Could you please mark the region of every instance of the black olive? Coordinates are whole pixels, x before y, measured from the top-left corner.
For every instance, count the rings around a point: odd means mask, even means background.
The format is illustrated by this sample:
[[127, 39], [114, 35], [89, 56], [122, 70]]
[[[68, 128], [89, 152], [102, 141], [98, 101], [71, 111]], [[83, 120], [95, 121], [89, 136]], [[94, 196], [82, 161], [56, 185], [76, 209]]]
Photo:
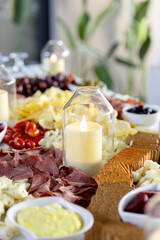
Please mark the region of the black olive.
[[139, 114], [152, 114], [157, 112], [157, 111], [149, 107], [139, 106], [135, 106], [135, 107], [128, 109], [127, 112], [129, 112]]

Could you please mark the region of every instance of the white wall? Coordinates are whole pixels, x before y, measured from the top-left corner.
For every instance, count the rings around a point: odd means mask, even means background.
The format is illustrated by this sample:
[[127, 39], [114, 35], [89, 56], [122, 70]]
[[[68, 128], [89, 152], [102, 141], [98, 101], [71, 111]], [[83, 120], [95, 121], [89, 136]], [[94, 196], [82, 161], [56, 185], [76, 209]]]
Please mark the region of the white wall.
[[17, 51], [25, 51], [29, 53], [30, 57], [30, 59], [34, 59], [36, 58], [38, 53], [37, 42], [38, 37], [37, 34], [37, 25], [36, 16], [35, 14], [37, 10], [37, 7], [35, 3], [33, 5], [31, 11], [30, 17], [26, 22], [26, 23], [21, 26], [14, 24], [13, 23], [11, 19], [11, 0], [6, 1], [6, 2], [4, 6], [0, 11], [0, 53], [1, 51], [4, 55], [8, 55], [10, 52]]
[[[124, 39], [124, 35], [129, 23], [131, 10], [130, 1], [128, 0], [118, 0], [120, 4], [119, 9], [107, 19], [103, 22], [96, 32], [92, 40], [91, 39], [91, 44], [103, 52], [106, 52], [113, 43], [114, 41], [118, 40], [122, 43]], [[147, 58], [147, 71], [151, 65], [160, 65], [160, 49], [159, 45], [160, 41], [160, 29], [159, 25], [160, 21], [160, 0], [152, 0], [150, 6], [150, 10], [148, 16], [148, 18], [151, 28], [152, 45], [151, 46]], [[57, 15], [62, 16], [70, 27], [73, 32], [75, 32], [76, 22], [77, 24], [77, 18], [81, 11], [81, 0], [57, 0]], [[127, 69], [120, 65], [115, 64], [111, 61], [111, 67], [115, 77], [116, 81], [115, 90], [120, 92], [125, 93], [126, 89], [127, 73]], [[90, 0], [89, 3], [89, 10], [94, 18], [110, 1], [102, 0], [98, 1]], [[139, 73], [136, 73], [135, 78], [136, 83], [135, 90], [135, 96], [140, 94], [137, 92], [141, 89], [139, 78]], [[122, 45], [118, 50], [117, 53], [120, 56], [127, 57], [125, 49]], [[61, 27], [58, 26], [58, 33], [59, 39], [62, 39], [65, 43], [65, 36], [63, 32]]]

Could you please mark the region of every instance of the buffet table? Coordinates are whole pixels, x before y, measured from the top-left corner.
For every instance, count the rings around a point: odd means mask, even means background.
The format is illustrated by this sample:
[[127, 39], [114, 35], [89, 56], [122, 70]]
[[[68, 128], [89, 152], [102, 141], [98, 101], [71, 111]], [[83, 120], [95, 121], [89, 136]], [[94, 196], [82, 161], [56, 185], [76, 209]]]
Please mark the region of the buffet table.
[[[16, 121], [7, 128], [5, 135], [1, 144], [0, 157], [0, 181], [9, 181], [9, 185], [1, 190], [3, 195], [12, 198], [12, 203], [5, 203], [3, 198], [2, 214], [6, 214], [7, 209], [19, 202], [27, 199], [54, 196], [62, 197], [68, 201], [84, 207], [93, 214], [94, 220], [94, 225], [85, 235], [86, 240], [102, 240], [106, 239], [111, 240], [126, 240], [130, 239], [139, 240], [144, 238], [144, 231], [139, 227], [132, 224], [132, 221], [127, 222], [123, 222], [118, 211], [118, 205], [120, 200], [129, 192], [136, 188], [144, 176], [136, 172], [143, 168], [151, 159], [154, 163], [159, 163], [160, 153], [160, 149], [158, 133], [159, 121], [150, 126], [138, 126], [134, 123], [129, 122], [123, 119], [123, 109], [127, 104], [132, 109], [134, 104], [141, 108], [145, 108], [144, 103], [127, 95], [118, 94], [109, 90], [102, 84], [99, 89], [90, 87], [84, 87], [80, 89], [81, 80], [72, 74], [65, 76], [61, 74], [51, 77], [45, 76], [45, 80], [43, 83], [44, 74], [39, 65], [26, 66], [28, 76], [14, 75], [17, 80], [17, 88], [18, 98], [16, 112], [11, 111], [11, 115]], [[19, 236], [15, 237], [17, 229], [10, 225], [2, 216], [0, 228], [0, 238], [3, 238], [2, 231], [6, 239], [21, 240], [26, 238]], [[23, 186], [26, 196], [14, 197], [17, 195], [11, 193], [16, 186]], [[89, 99], [88, 91], [85, 101], [85, 106], [82, 107], [81, 100], [79, 103], [79, 96], [84, 97], [86, 89], [90, 92], [95, 91]], [[35, 75], [45, 86], [41, 84], [42, 89], [33, 88]], [[143, 184], [146, 184], [160, 180], [159, 174], [153, 179], [143, 179]], [[62, 155], [62, 140], [69, 143]], [[159, 114], [159, 110], [153, 108], [153, 114]], [[139, 181], [136, 187], [136, 179], [133, 177], [139, 175]], [[66, 128], [62, 135], [62, 125]], [[93, 101], [94, 97], [98, 95], [100, 97]], [[74, 102], [80, 104], [74, 108]], [[154, 166], [152, 170], [148, 166], [148, 170], [155, 171]], [[114, 108], [114, 114], [112, 114], [112, 109], [111, 104]], [[62, 112], [65, 119], [62, 123]], [[87, 165], [86, 163], [85, 152], [87, 155]], [[84, 239], [83, 235], [77, 239]], [[58, 88], [53, 85], [58, 83]], [[99, 103], [101, 108], [96, 108]], [[74, 90], [78, 91], [73, 95]], [[86, 138], [88, 142], [86, 145], [85, 140]], [[23, 91], [19, 88], [23, 86]], [[158, 164], [156, 169], [160, 169]], [[114, 145], [111, 143], [114, 139]], [[77, 142], [81, 143], [79, 147]], [[66, 159], [62, 161], [65, 155]]]

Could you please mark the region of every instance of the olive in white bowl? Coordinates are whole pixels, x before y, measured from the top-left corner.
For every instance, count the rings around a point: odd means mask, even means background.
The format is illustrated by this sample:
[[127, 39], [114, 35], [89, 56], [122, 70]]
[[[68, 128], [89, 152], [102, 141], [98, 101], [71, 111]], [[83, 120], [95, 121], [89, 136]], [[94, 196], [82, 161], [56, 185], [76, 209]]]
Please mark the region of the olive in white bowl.
[[122, 111], [122, 118], [127, 121], [134, 123], [138, 125], [142, 125], [149, 126], [153, 125], [159, 122], [160, 118], [160, 110], [159, 106], [155, 105], [146, 105], [148, 104], [141, 106], [134, 105], [136, 106], [125, 106]]
[[[87, 210], [84, 208], [69, 202], [60, 197], [44, 197], [42, 198], [37, 198], [30, 200], [29, 200], [16, 204], [10, 208], [7, 212], [7, 216], [10, 221], [13, 225], [17, 226], [22, 233], [26, 239], [45, 240], [83, 240], [84, 238], [84, 233], [89, 230], [92, 226], [94, 221], [92, 214]], [[24, 219], [25, 222], [29, 221], [29, 225], [32, 225], [32, 223], [35, 225], [34, 221], [36, 221], [30, 213], [30, 208], [35, 207], [42, 208], [46, 206], [50, 209], [52, 210], [51, 204], [55, 204], [53, 203], [59, 204], [67, 210], [70, 210], [79, 216], [82, 222], [82, 225], [78, 231], [73, 232], [73, 233], [61, 236], [37, 236], [40, 234], [35, 234], [30, 228], [20, 224], [18, 221], [18, 215], [20, 214], [19, 218]], [[40, 231], [40, 229], [47, 225], [43, 224], [49, 221], [49, 219], [44, 217], [41, 225], [42, 226], [38, 225], [38, 230], [35, 231], [41, 232]], [[70, 220], [63, 222], [62, 227], [62, 231], [66, 228], [67, 224], [69, 228]], [[22, 216], [21, 214], [26, 207], [28, 208], [26, 212]], [[56, 225], [56, 219], [49, 223], [49, 225], [55, 222]], [[29, 217], [28, 219], [25, 218], [26, 214], [30, 216]], [[45, 211], [46, 213], [46, 209], [42, 209], [43, 213]], [[75, 221], [71, 221], [72, 225], [74, 223], [75, 225]], [[46, 232], [47, 232], [48, 235], [48, 229]]]
[[7, 123], [4, 121], [0, 121], [0, 143], [1, 143], [5, 135], [7, 128]]

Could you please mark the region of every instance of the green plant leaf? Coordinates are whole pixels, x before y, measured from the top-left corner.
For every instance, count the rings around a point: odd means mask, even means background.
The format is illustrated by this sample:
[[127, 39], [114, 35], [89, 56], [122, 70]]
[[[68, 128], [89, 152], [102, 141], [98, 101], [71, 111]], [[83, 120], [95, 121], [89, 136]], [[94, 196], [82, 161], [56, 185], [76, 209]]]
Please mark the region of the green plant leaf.
[[142, 45], [139, 51], [139, 56], [141, 60], [143, 60], [150, 46], [151, 40], [149, 36], [149, 34], [146, 40]]
[[134, 48], [135, 44], [136, 46], [137, 39], [137, 35], [136, 31], [135, 26], [131, 25], [126, 33], [126, 45], [125, 43], [126, 47], [126, 48], [130, 49]]
[[89, 39], [93, 34], [96, 30], [100, 23], [111, 13], [117, 8], [118, 4], [117, 2], [113, 1], [112, 1], [110, 5], [105, 8], [97, 17], [95, 20], [90, 20], [89, 24], [87, 25], [86, 32], [86, 39]]
[[19, 24], [23, 24], [29, 15], [30, 9], [31, 4], [32, 0], [13, 0], [12, 3], [12, 19], [14, 23]]
[[149, 29], [148, 24], [148, 22], [146, 18], [142, 18], [139, 22], [137, 28], [137, 35], [140, 42], [143, 43], [146, 41], [148, 34]]
[[115, 59], [115, 61], [121, 64], [126, 65], [126, 66], [135, 68], [139, 66], [138, 65], [134, 63], [129, 60], [124, 59], [117, 57], [113, 58]]
[[98, 78], [100, 80], [106, 84], [108, 88], [112, 88], [113, 86], [113, 81], [108, 68], [106, 65], [95, 65], [93, 68], [95, 74]]
[[111, 57], [113, 55], [119, 44], [118, 42], [115, 42], [111, 47], [108, 52], [107, 55], [107, 57]]
[[77, 26], [78, 31], [78, 35], [81, 40], [85, 40], [86, 33], [86, 29], [88, 22], [89, 24], [90, 19], [90, 15], [85, 11], [86, 12], [83, 12], [78, 21], [78, 28]]
[[58, 21], [61, 25], [66, 35], [67, 40], [69, 45], [72, 49], [76, 49], [76, 42], [69, 28], [65, 22], [62, 18], [58, 18]]
[[79, 46], [81, 51], [84, 52], [85, 52], [90, 55], [96, 58], [97, 59], [102, 60], [104, 57], [102, 53], [98, 50], [90, 46], [85, 44], [82, 44]]
[[145, 18], [149, 7], [150, 1], [151, 0], [147, 0], [141, 3], [136, 4], [136, 8], [134, 18], [135, 20], [140, 21], [144, 16]]

